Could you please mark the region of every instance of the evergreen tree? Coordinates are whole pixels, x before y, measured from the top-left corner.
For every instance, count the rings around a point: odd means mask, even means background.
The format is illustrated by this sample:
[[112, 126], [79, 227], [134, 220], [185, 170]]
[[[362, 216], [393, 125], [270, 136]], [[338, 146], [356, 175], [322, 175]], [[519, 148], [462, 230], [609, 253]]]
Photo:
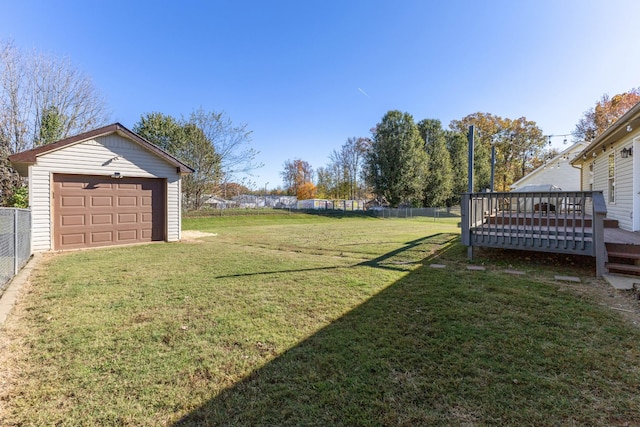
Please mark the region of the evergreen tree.
[[427, 168], [427, 156], [422, 139], [411, 115], [396, 110], [388, 112], [377, 126], [374, 132], [372, 144], [367, 156], [367, 178], [375, 194], [380, 198], [384, 197], [392, 206], [396, 207], [401, 204], [419, 205], [422, 198]]
[[452, 197], [453, 177], [450, 156], [446, 146], [445, 136], [440, 121], [435, 119], [425, 119], [418, 123], [417, 127], [424, 142], [424, 146], [427, 153], [428, 159], [427, 167], [428, 171], [425, 181], [424, 196], [423, 200], [424, 206], [431, 207], [440, 207], [445, 205], [447, 200]]
[[460, 204], [461, 200], [461, 195], [468, 191], [468, 141], [467, 136], [459, 132], [451, 131], [445, 131], [445, 138], [448, 154], [449, 152], [452, 175], [452, 194], [446, 202], [446, 206], [452, 206]]
[[43, 111], [39, 126], [39, 136], [35, 142], [36, 147], [37, 146], [48, 144], [59, 140], [63, 138], [65, 118], [61, 115], [59, 109], [55, 105], [51, 105]]

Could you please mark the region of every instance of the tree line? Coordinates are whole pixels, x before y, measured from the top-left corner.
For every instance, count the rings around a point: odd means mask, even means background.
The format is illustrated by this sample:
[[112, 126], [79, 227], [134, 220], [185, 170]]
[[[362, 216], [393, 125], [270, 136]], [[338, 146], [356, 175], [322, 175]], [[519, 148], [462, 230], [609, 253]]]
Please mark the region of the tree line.
[[330, 153], [330, 163], [314, 172], [309, 163], [299, 159], [286, 161], [281, 175], [288, 193], [303, 198], [307, 197], [365, 199], [374, 198], [379, 202], [393, 206], [451, 206], [459, 203], [461, 194], [467, 190], [468, 141], [467, 136], [469, 126], [474, 124], [476, 145], [474, 156], [475, 190], [490, 188], [491, 148], [495, 148], [496, 155], [495, 170], [495, 188], [506, 192], [510, 185], [540, 164], [545, 150], [545, 139], [541, 130], [535, 123], [523, 117], [514, 120], [502, 118], [488, 113], [476, 113], [451, 122], [446, 130], [438, 119], [425, 119], [416, 123], [410, 113], [393, 110], [386, 113], [378, 124], [373, 128], [371, 138], [348, 138], [341, 148]]
[[[475, 130], [474, 171], [474, 192], [492, 188], [497, 191], [509, 191], [512, 184], [543, 164], [548, 159], [558, 153], [547, 144], [549, 138], [535, 122], [523, 117], [515, 119], [505, 118], [489, 113], [478, 112], [450, 122], [446, 130], [438, 119], [425, 119], [416, 123], [410, 113], [393, 110], [386, 113], [372, 130], [371, 137], [349, 138], [340, 149], [331, 152], [329, 164], [314, 171], [309, 163], [300, 159], [287, 160], [281, 173], [287, 194], [296, 195], [300, 198], [326, 198], [375, 199], [379, 203], [391, 206], [415, 206], [438, 207], [459, 204], [461, 194], [468, 190], [468, 129], [472, 124]], [[574, 140], [589, 142], [599, 136], [620, 117], [640, 101], [640, 88], [634, 88], [627, 92], [610, 97], [604, 94], [594, 107], [584, 112], [572, 133]], [[492, 151], [495, 155], [493, 181], [491, 183]]]

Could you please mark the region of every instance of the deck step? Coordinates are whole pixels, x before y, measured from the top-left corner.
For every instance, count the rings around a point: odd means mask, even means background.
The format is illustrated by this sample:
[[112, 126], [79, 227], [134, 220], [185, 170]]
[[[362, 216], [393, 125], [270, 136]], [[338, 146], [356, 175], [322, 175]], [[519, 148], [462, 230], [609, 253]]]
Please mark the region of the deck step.
[[627, 253], [640, 254], [640, 245], [637, 245], [625, 243], [620, 243], [606, 242], [606, 248], [608, 253]]
[[612, 263], [606, 262], [606, 266], [609, 272], [621, 272], [627, 274], [640, 275], [640, 266], [631, 264]]
[[611, 219], [607, 218], [604, 218], [604, 224], [603, 224], [605, 228], [619, 228], [619, 225], [618, 220]]
[[633, 260], [640, 260], [640, 253], [638, 253], [627, 251], [607, 251], [607, 254], [609, 259], [613, 257], [617, 258], [621, 258]]

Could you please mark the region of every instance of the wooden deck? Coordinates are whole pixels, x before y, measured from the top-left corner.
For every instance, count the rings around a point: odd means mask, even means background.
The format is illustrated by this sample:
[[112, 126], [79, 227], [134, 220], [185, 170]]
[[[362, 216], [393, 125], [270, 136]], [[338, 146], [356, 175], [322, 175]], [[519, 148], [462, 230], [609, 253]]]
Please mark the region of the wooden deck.
[[[463, 195], [462, 212], [462, 242], [469, 247], [469, 257], [473, 258], [473, 247], [490, 247], [585, 255], [595, 257], [597, 276], [606, 272], [606, 241], [628, 241], [633, 238], [616, 228], [618, 222], [606, 220], [606, 206], [601, 192], [559, 192], [511, 193], [468, 193]], [[640, 258], [640, 245], [638, 253]]]
[[619, 229], [617, 221], [606, 218], [606, 206], [601, 192], [549, 192], [545, 193], [468, 193], [463, 196], [462, 213], [462, 241], [469, 249], [469, 257], [473, 257], [473, 247], [489, 247], [584, 255], [594, 257], [596, 261], [596, 274], [613, 273], [640, 276], [640, 234]]

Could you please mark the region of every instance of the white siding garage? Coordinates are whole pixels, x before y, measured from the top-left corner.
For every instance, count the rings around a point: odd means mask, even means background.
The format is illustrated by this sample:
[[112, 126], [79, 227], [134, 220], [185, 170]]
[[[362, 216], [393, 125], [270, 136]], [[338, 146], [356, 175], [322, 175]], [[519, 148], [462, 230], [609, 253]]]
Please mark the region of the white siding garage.
[[118, 123], [11, 156], [9, 160], [22, 175], [29, 177], [30, 204], [32, 211], [32, 247], [34, 251], [90, 247], [161, 240], [176, 241], [181, 237], [181, 176], [193, 172], [190, 168]]

